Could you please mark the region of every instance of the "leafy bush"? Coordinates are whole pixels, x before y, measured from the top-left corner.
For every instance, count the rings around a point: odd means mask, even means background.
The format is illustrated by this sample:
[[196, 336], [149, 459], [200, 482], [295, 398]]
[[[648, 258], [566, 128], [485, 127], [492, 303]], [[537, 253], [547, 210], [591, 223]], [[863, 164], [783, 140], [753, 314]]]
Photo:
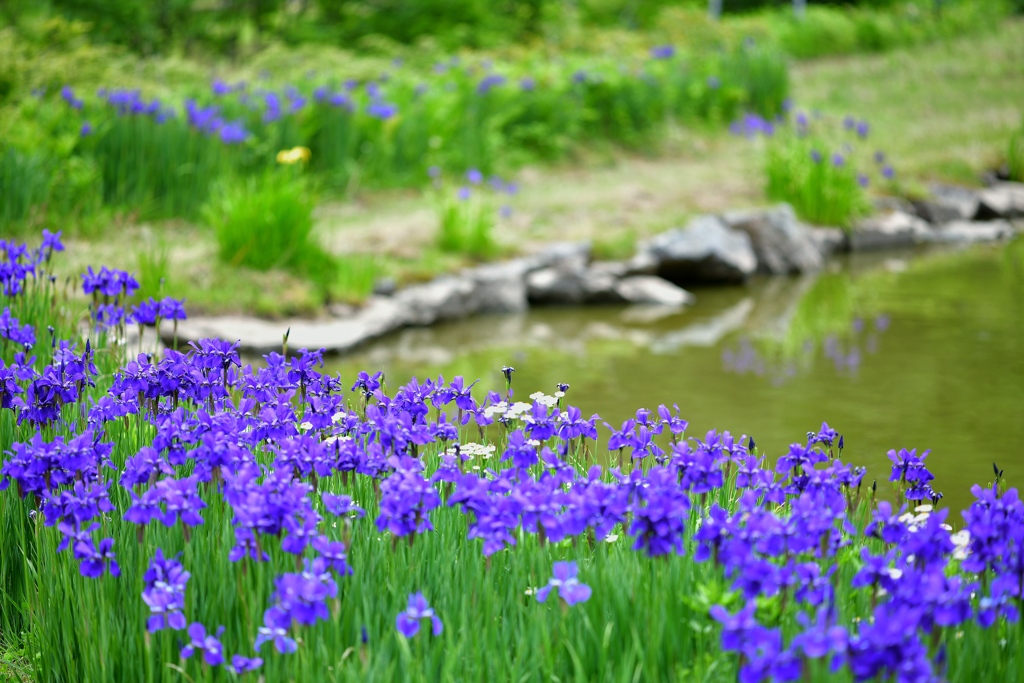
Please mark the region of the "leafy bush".
[[766, 193], [770, 199], [785, 201], [792, 204], [800, 217], [815, 224], [849, 226], [854, 218], [862, 211], [866, 203], [862, 190], [858, 184], [856, 173], [839, 152], [829, 154], [819, 140], [802, 139], [792, 136], [769, 143], [766, 165], [767, 186]]
[[750, 138], [763, 133], [766, 139], [765, 171], [767, 195], [771, 200], [790, 202], [801, 219], [817, 224], [850, 227], [854, 219], [869, 210], [866, 189], [873, 181], [892, 186], [896, 184], [895, 172], [882, 153], [876, 150], [870, 158], [863, 142], [869, 135], [869, 123], [848, 117], [840, 124], [818, 116], [813, 120], [803, 113], [796, 113], [790, 122], [777, 125], [752, 115], [732, 125], [734, 132], [747, 134]]
[[260, 175], [231, 182], [215, 193], [202, 212], [204, 220], [213, 228], [218, 246], [218, 256], [223, 263], [264, 271], [276, 268], [292, 270], [306, 277], [326, 291], [334, 284], [337, 269], [334, 260], [314, 239], [312, 213], [315, 203], [305, 178], [289, 169], [276, 169]]
[[454, 191], [439, 192], [436, 200], [439, 219], [439, 228], [437, 238], [437, 245], [441, 250], [481, 258], [491, 256], [497, 251], [493, 233], [497, 220], [496, 211], [491, 197], [485, 188], [472, 188], [467, 184]]

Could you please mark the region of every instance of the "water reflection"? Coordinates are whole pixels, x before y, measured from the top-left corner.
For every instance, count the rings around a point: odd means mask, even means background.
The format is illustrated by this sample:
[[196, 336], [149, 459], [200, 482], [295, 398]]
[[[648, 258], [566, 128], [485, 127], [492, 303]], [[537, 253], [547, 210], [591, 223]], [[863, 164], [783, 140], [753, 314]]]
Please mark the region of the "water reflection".
[[774, 386], [781, 386], [800, 373], [813, 372], [819, 353], [832, 362], [836, 374], [853, 376], [857, 374], [865, 355], [876, 355], [880, 350], [880, 339], [890, 325], [891, 317], [886, 314], [877, 314], [868, 328], [863, 317], [856, 317], [852, 320], [847, 336], [828, 332], [821, 341], [809, 338], [805, 339], [799, 344], [797, 353], [787, 352], [788, 344], [779, 345], [772, 337], [766, 339], [743, 335], [738, 341], [721, 350], [722, 366], [725, 371], [740, 375], [752, 375], [769, 379]]

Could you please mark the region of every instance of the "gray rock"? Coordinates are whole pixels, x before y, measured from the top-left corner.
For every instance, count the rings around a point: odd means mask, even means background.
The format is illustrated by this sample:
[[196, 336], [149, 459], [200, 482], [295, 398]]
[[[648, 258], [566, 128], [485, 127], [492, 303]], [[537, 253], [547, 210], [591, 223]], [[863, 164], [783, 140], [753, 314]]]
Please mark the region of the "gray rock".
[[608, 269], [601, 267], [580, 267], [579, 263], [563, 262], [557, 266], [542, 268], [526, 275], [526, 293], [530, 303], [541, 305], [577, 305], [589, 303], [617, 303], [623, 300], [614, 292], [618, 278]]
[[988, 220], [992, 219], [1024, 217], [1024, 183], [1008, 182], [997, 182], [991, 187], [987, 188], [979, 193], [979, 204], [978, 209], [974, 217], [981, 220]]
[[373, 292], [375, 295], [384, 296], [392, 296], [397, 290], [397, 284], [393, 277], [384, 277], [379, 279], [374, 283]]
[[886, 196], [880, 196], [873, 199], [872, 203], [876, 213], [886, 213], [896, 211], [901, 211], [907, 213], [915, 213], [915, 207], [913, 203], [900, 197]]
[[934, 229], [931, 236], [932, 241], [942, 243], [955, 243], [966, 244], [978, 242], [988, 242], [1011, 238], [1017, 232], [1009, 221], [1001, 220], [993, 221], [956, 221], [945, 224]]
[[659, 277], [639, 275], [624, 278], [618, 281], [615, 286], [615, 291], [622, 300], [629, 303], [675, 307], [679, 307], [694, 303], [695, 299], [693, 294]]
[[620, 262], [595, 262], [586, 271], [584, 280], [585, 302], [591, 304], [614, 304], [626, 302], [618, 290], [618, 284], [627, 271], [627, 266]]
[[919, 217], [901, 212], [893, 212], [859, 221], [855, 226], [850, 238], [850, 247], [854, 251], [907, 247], [930, 241], [931, 230], [928, 224]]
[[809, 229], [811, 238], [815, 244], [822, 256], [826, 258], [836, 253], [848, 251], [849, 245], [847, 233], [842, 228], [828, 227], [811, 227]]
[[560, 242], [549, 245], [533, 257], [537, 268], [554, 266], [573, 267], [580, 267], [585, 266], [590, 262], [592, 250], [591, 242]]
[[584, 303], [587, 297], [587, 293], [585, 285], [586, 273], [585, 269], [546, 267], [528, 274], [526, 281], [528, 298], [530, 303], [540, 305], [578, 305]]
[[464, 275], [475, 283], [474, 301], [472, 307], [479, 313], [512, 313], [525, 311], [528, 307], [528, 301], [526, 279], [528, 273], [536, 267], [536, 261], [532, 259], [517, 259], [509, 262], [484, 265], [465, 272]]
[[426, 326], [440, 321], [462, 318], [474, 314], [476, 284], [470, 277], [439, 277], [429, 283], [409, 287], [400, 291], [393, 297], [398, 304], [405, 307], [407, 314], [407, 324]]
[[699, 281], [712, 282], [730, 282], [743, 281], [757, 270], [757, 259], [749, 237], [746, 233], [729, 229], [722, 220], [714, 216], [702, 216], [692, 220], [684, 229], [675, 229], [658, 235], [642, 246], [634, 265], [655, 262], [654, 274], [676, 283]]
[[954, 221], [969, 220], [975, 216], [979, 207], [980, 199], [978, 191], [967, 188], [937, 184], [930, 187], [930, 196], [926, 199], [912, 201], [914, 210], [918, 216], [932, 224], [938, 225]]
[[763, 273], [783, 275], [818, 271], [823, 265], [824, 259], [808, 229], [799, 223], [791, 206], [784, 204], [767, 210], [735, 212], [726, 213], [721, 218], [728, 228], [745, 232], [749, 237], [758, 261], [758, 270]]

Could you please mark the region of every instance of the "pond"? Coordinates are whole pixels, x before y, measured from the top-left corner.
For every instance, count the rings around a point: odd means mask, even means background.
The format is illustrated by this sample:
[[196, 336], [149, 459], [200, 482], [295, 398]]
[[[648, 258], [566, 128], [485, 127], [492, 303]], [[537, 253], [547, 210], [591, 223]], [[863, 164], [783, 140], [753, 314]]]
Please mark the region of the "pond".
[[[709, 428], [753, 436], [759, 449], [775, 458], [825, 420], [845, 436], [844, 461], [869, 467], [866, 484], [875, 478], [887, 490], [889, 448], [931, 449], [928, 461], [945, 502], [958, 511], [970, 503], [970, 484], [991, 482], [993, 461], [1003, 468], [1011, 485], [1024, 482], [1024, 239], [1008, 245], [975, 247], [967, 250], [894, 253], [851, 257], [831, 263], [828, 271], [811, 277], [761, 279], [742, 287], [696, 289], [697, 305], [682, 311], [622, 307], [542, 309], [519, 315], [485, 317], [398, 333], [331, 364], [349, 382], [358, 370], [383, 370], [391, 391], [413, 376], [480, 379], [478, 399], [488, 390], [504, 391], [501, 365], [514, 365], [513, 390], [520, 401], [536, 391], [554, 393], [557, 382], [569, 383], [568, 401], [618, 427], [640, 407], [677, 404], [690, 425], [687, 435], [702, 438]], [[600, 428], [602, 446], [609, 430]]]

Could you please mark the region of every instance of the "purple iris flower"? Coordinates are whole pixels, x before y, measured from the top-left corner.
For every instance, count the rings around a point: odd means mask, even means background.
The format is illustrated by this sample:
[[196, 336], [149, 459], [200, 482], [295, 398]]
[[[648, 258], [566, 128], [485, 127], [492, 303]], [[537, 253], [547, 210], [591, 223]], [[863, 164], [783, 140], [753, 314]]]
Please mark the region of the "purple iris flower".
[[279, 607], [274, 606], [264, 612], [264, 626], [258, 628], [254, 649], [259, 652], [263, 644], [273, 641], [276, 650], [281, 654], [291, 654], [297, 650], [297, 642], [287, 634], [291, 623], [291, 619], [287, 612]]
[[422, 593], [409, 594], [407, 609], [399, 614], [396, 619], [396, 628], [404, 637], [409, 638], [415, 637], [419, 633], [421, 621], [428, 618], [431, 622], [431, 631], [434, 636], [439, 636], [443, 631], [443, 624]]
[[248, 658], [238, 654], [232, 655], [230, 666], [226, 664], [226, 668], [234, 674], [239, 675], [257, 670], [263, 666], [264, 661], [261, 657]]
[[220, 638], [224, 630], [223, 625], [218, 628], [215, 635], [207, 633], [205, 627], [197, 622], [190, 625], [187, 631], [190, 641], [181, 649], [180, 656], [184, 659], [188, 659], [198, 650], [203, 653], [204, 662], [210, 666], [219, 666], [223, 661], [223, 648]]
[[591, 597], [592, 591], [588, 585], [581, 583], [577, 577], [578, 569], [576, 562], [556, 561], [553, 565], [553, 575], [548, 584], [538, 590], [536, 594], [537, 600], [542, 603], [546, 601], [550, 593], [554, 589], [562, 601], [569, 606], [582, 602], [586, 602]]
[[159, 547], [143, 578], [145, 587], [142, 593], [143, 600], [150, 609], [151, 615], [147, 622], [147, 630], [152, 633], [167, 628], [179, 630], [186, 628], [186, 619], [183, 612], [185, 605], [185, 590], [191, 574], [184, 570], [177, 557], [166, 559]]

